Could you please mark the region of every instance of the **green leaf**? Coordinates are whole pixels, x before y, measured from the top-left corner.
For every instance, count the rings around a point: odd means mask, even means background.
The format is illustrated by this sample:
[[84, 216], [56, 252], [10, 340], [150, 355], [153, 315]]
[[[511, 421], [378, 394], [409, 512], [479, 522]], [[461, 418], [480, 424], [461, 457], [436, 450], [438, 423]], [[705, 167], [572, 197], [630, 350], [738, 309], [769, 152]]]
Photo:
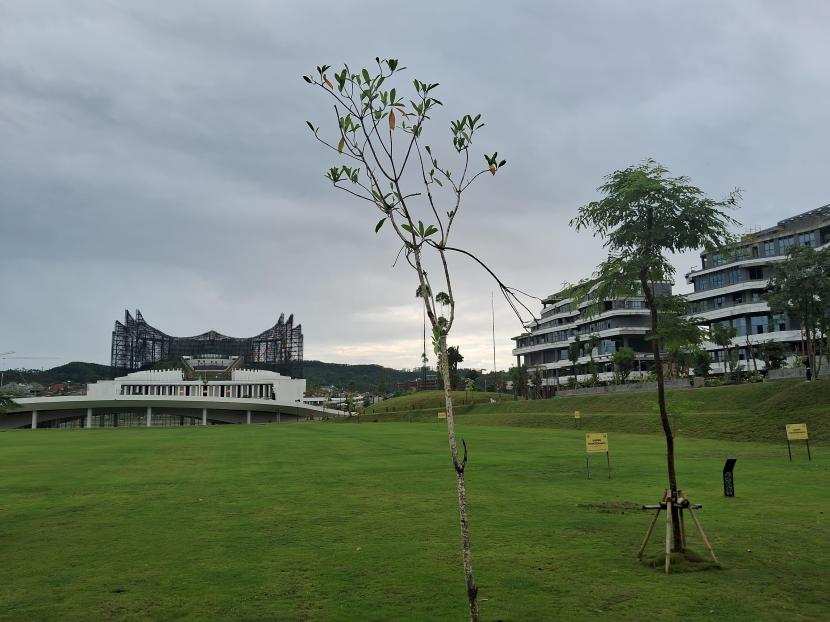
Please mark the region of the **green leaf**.
[[339, 153], [342, 153], [345, 145], [345, 140], [342, 136], [340, 140], [338, 143], [337, 149]]
[[308, 126], [311, 130], [311, 131], [316, 133], [313, 125], [310, 121], [306, 121], [306, 122]]
[[376, 224], [375, 229], [375, 233], [378, 233], [381, 228], [386, 221], [386, 218], [383, 218]]
[[309, 76], [303, 75], [303, 78], [307, 83], [312, 84], [313, 82], [311, 78]]
[[362, 73], [363, 78], [367, 84], [371, 81], [370, 75], [367, 69], [363, 68]]

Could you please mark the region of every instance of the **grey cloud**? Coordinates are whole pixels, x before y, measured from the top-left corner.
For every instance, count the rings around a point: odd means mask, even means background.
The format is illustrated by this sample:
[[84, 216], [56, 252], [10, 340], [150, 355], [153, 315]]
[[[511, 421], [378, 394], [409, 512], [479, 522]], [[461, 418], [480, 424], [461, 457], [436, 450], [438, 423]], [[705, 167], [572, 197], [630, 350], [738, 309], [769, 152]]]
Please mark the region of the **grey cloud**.
[[[422, 3], [415, 4], [306, 2], [38, 2], [6, 4], [0, 32], [0, 280], [11, 293], [0, 304], [0, 350], [108, 362], [110, 326], [126, 307], [141, 307], [149, 321], [176, 335], [213, 328], [237, 335], [257, 333], [285, 310], [303, 323], [309, 358], [417, 366], [421, 327], [412, 274], [391, 266], [397, 249], [390, 238], [373, 234], [374, 214], [328, 187], [321, 173], [334, 160], [310, 138], [304, 120], [330, 125], [332, 110], [299, 79], [319, 63], [370, 63], [376, 55], [400, 57], [412, 76], [439, 82], [447, 110], [436, 115], [432, 145], [446, 140], [448, 119], [467, 112], [481, 112], [488, 125], [477, 147], [482, 151], [500, 150], [510, 165], [469, 193], [456, 241], [479, 252], [507, 282], [541, 296], [590, 273], [602, 255], [601, 241], [570, 230], [567, 224], [578, 206], [592, 199], [604, 173], [652, 156], [716, 196], [743, 186], [746, 200], [737, 217], [748, 226], [761, 225], [826, 203], [828, 79], [830, 8], [820, 3], [667, 2], [638, 4], [612, 2]], [[471, 365], [491, 366], [489, 300], [493, 284], [470, 263], [456, 258], [460, 318], [456, 336]], [[498, 365], [510, 364], [510, 337], [521, 329], [504, 304], [496, 301]], [[696, 256], [677, 257], [679, 283]]]

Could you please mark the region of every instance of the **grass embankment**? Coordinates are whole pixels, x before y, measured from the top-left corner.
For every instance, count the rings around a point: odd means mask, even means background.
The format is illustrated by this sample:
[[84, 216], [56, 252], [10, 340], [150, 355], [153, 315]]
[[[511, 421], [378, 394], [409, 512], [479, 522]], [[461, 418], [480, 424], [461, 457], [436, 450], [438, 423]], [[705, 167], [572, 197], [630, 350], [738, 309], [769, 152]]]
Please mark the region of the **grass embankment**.
[[[340, 426], [312, 424], [163, 429], [9, 431], [0, 434], [0, 549], [0, 620], [38, 620], [465, 620], [466, 612], [454, 481], [443, 426], [397, 424]], [[826, 559], [830, 560], [828, 466], [819, 449], [809, 464], [803, 456], [790, 464], [779, 446], [690, 439], [679, 445], [678, 466], [682, 488], [704, 506], [700, 518], [724, 566], [722, 570], [666, 577], [634, 560], [650, 515], [630, 508], [658, 499], [664, 487], [664, 446], [660, 436], [611, 434], [610, 443], [614, 480], [605, 478], [603, 458], [596, 459], [594, 480], [586, 480], [582, 431], [473, 426], [465, 415], [458, 427], [471, 449], [468, 477], [474, 560], [484, 620], [643, 620], [830, 620]], [[737, 457], [736, 498], [722, 497], [721, 468], [725, 456]], [[704, 552], [693, 533], [689, 545]], [[652, 552], [659, 548], [661, 530], [657, 530]]]
[[[681, 438], [686, 437], [784, 443], [784, 427], [786, 423], [807, 423], [812, 442], [821, 443], [830, 437], [830, 380], [808, 382], [793, 380], [696, 389], [667, 391], [667, 403], [673, 426]], [[661, 432], [655, 391], [567, 397], [542, 400], [509, 400], [493, 404], [483, 397], [473, 405], [457, 404], [458, 418], [469, 424], [575, 429], [573, 413], [578, 410], [582, 415], [580, 425], [583, 430], [653, 434]], [[443, 392], [433, 391], [390, 399], [367, 410], [362, 420], [436, 422], [436, 412], [444, 410]], [[463, 400], [464, 392], [458, 392], [454, 398]]]

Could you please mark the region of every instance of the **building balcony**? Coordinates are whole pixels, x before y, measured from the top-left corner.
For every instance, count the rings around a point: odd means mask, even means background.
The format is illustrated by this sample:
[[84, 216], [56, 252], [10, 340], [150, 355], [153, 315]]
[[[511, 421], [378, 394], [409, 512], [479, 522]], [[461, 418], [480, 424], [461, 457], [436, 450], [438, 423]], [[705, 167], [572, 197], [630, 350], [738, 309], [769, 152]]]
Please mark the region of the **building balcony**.
[[745, 280], [739, 283], [711, 289], [694, 292], [685, 295], [687, 301], [694, 302], [729, 294], [739, 292], [746, 290], [759, 289], [765, 289], [768, 285], [768, 279]]
[[769, 305], [765, 302], [756, 302], [754, 303], [747, 303], [735, 304], [696, 313], [686, 316], [697, 319], [711, 321], [727, 319], [737, 316], [752, 315], [770, 313]]

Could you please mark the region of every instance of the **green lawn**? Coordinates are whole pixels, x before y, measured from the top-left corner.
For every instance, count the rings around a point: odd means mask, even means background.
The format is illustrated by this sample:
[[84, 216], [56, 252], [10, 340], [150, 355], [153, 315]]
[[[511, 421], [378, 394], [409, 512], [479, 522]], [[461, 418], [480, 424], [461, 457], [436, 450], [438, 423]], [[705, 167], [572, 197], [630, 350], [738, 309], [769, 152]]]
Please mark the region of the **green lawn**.
[[[0, 620], [465, 620], [466, 612], [453, 475], [443, 425], [394, 423], [350, 425], [312, 424], [164, 429], [10, 431], [0, 434], [1, 510]], [[724, 566], [723, 570], [667, 576], [639, 565], [633, 557], [650, 517], [638, 510], [603, 511], [600, 505], [656, 502], [664, 489], [663, 443], [658, 436], [610, 434], [614, 480], [606, 480], [598, 458], [594, 480], [585, 480], [583, 431], [464, 424], [459, 429], [471, 448], [468, 478], [475, 566], [485, 620], [618, 619], [829, 620], [830, 513], [828, 459], [820, 446], [809, 464], [800, 445], [794, 463], [788, 463], [785, 443], [769, 444], [679, 439], [679, 476], [683, 489], [704, 507], [700, 517]], [[725, 457], [738, 457], [735, 499], [723, 498], [720, 471]]]
[[[681, 437], [770, 442], [780, 443], [785, 437], [784, 430], [785, 423], [807, 423], [813, 443], [821, 444], [830, 438], [830, 380], [809, 382], [795, 380], [708, 388], [667, 391], [667, 403], [673, 427]], [[579, 410], [582, 415], [582, 427], [591, 426], [607, 431], [647, 434], [663, 434], [657, 408], [656, 391], [532, 400], [511, 400], [492, 404], [479, 393], [470, 393], [467, 406], [464, 402], [464, 392], [453, 393], [460, 420], [470, 424], [574, 429], [573, 412]], [[432, 422], [436, 420], [436, 412], [445, 410], [442, 391], [431, 391], [404, 396], [385, 401], [367, 410], [362, 420]]]

